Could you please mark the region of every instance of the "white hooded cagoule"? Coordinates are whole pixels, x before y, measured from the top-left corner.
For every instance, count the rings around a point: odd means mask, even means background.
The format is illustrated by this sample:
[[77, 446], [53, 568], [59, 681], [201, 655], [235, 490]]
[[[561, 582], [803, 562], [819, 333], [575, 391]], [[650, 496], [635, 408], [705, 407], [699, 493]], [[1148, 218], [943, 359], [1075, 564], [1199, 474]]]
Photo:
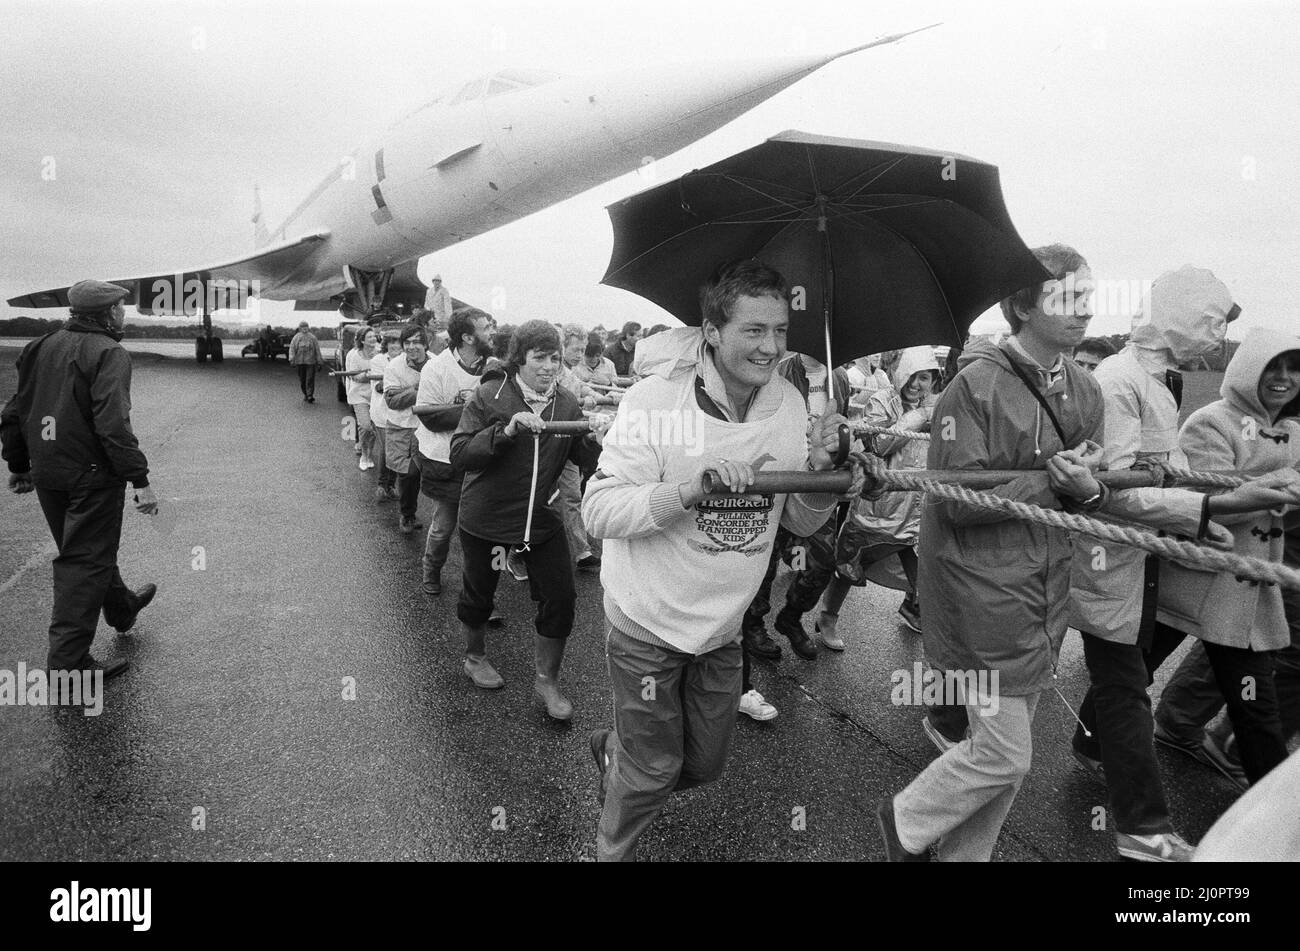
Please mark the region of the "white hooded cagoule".
[[1168, 272], [1155, 280], [1141, 310], [1134, 318], [1130, 340], [1133, 345], [1146, 350], [1169, 350], [1176, 365], [1216, 350], [1223, 342], [1228, 324], [1240, 314], [1240, 308], [1234, 302], [1228, 288], [1207, 269], [1185, 266], [1177, 270]]
[[891, 376], [891, 381], [896, 392], [901, 392], [913, 375], [926, 370], [933, 370], [937, 376], [940, 371], [940, 367], [934, 353], [933, 347], [927, 345], [906, 348], [902, 350], [898, 361]]

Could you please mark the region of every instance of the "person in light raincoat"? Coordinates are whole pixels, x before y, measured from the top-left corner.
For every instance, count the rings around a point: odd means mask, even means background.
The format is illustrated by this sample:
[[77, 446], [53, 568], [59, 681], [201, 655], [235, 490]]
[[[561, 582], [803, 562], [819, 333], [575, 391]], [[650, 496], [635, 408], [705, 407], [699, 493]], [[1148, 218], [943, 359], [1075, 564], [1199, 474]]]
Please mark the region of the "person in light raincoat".
[[[1076, 757], [1093, 774], [1103, 776], [1109, 790], [1118, 850], [1127, 858], [1149, 861], [1186, 861], [1193, 850], [1175, 831], [1162, 788], [1154, 748], [1149, 686], [1154, 669], [1170, 650], [1155, 634], [1159, 559], [1131, 547], [1092, 540], [1076, 548], [1071, 577], [1071, 624], [1081, 632], [1092, 685], [1079, 709], [1080, 724], [1072, 741]], [[1134, 328], [1137, 340], [1098, 367], [1094, 376], [1105, 397], [1105, 466], [1116, 471], [1147, 461], [1185, 461], [1176, 446], [1180, 381], [1176, 366], [1220, 347], [1234, 306], [1228, 289], [1203, 269], [1186, 268], [1160, 277]], [[1160, 524], [1169, 532], [1190, 537], [1201, 531], [1206, 495], [1184, 489], [1141, 488], [1112, 492], [1102, 514]], [[1209, 514], [1266, 509], [1284, 500], [1285, 493], [1255, 485], [1209, 499]], [[1206, 533], [1222, 547], [1231, 547], [1231, 533], [1224, 527], [1205, 524]], [[1181, 643], [1184, 635], [1169, 628], [1165, 637]]]
[[[915, 551], [920, 525], [922, 493], [918, 492], [888, 492], [876, 501], [860, 499], [838, 534], [835, 558], [836, 572], [824, 594], [817, 629], [824, 642], [839, 639], [836, 627], [839, 611], [851, 587], [868, 581], [867, 568], [891, 555], [897, 555], [910, 587], [898, 613], [913, 630], [920, 631], [920, 614], [916, 599], [917, 561]], [[872, 392], [867, 404], [864, 421], [874, 427], [929, 432], [936, 399], [931, 389], [937, 382], [941, 370], [930, 345], [903, 349], [891, 373], [891, 387]], [[929, 442], [879, 434], [871, 436], [871, 450], [886, 460], [886, 468], [896, 470], [924, 470]]]
[[[1199, 638], [1226, 703], [1247, 778], [1254, 784], [1286, 757], [1273, 673], [1274, 652], [1289, 646], [1291, 639], [1281, 591], [1275, 586], [1243, 580], [1228, 572], [1212, 572], [1167, 562], [1161, 566], [1157, 639], [1165, 627]], [[1277, 331], [1256, 328], [1243, 341], [1227, 368], [1221, 388], [1222, 398], [1191, 415], [1180, 432], [1179, 443], [1191, 468], [1199, 470], [1235, 469], [1250, 475], [1272, 474], [1263, 482], [1291, 492], [1291, 504], [1300, 501], [1295, 466], [1300, 459], [1300, 339]], [[1297, 526], [1296, 510], [1275, 509], [1221, 517], [1233, 533], [1235, 553], [1282, 562], [1286, 528]]]
[[[944, 861], [989, 861], [1004, 820], [1032, 761], [1031, 726], [1040, 695], [1052, 684], [1057, 653], [1066, 630], [1071, 542], [1064, 531], [928, 496], [923, 504], [919, 556], [919, 589], [926, 655], [933, 667], [955, 675], [944, 682], [966, 685], [955, 700], [966, 705], [971, 736], [947, 749], [896, 796], [881, 802], [877, 816], [889, 859], [895, 861], [925, 861], [932, 845]], [[1034, 251], [1054, 280], [1018, 292], [1002, 304], [1013, 335], [1001, 345], [973, 343], [961, 357], [961, 370], [940, 396], [932, 417], [941, 437], [931, 440], [927, 461], [929, 469], [1033, 469], [992, 491], [995, 495], [1048, 508], [1094, 511], [1105, 501], [1105, 490], [1090, 474], [1100, 461], [1103, 432], [1103, 398], [1091, 375], [1064, 357], [1085, 336], [1090, 315], [1086, 286], [1091, 276], [1085, 260], [1074, 249], [1057, 244]]]

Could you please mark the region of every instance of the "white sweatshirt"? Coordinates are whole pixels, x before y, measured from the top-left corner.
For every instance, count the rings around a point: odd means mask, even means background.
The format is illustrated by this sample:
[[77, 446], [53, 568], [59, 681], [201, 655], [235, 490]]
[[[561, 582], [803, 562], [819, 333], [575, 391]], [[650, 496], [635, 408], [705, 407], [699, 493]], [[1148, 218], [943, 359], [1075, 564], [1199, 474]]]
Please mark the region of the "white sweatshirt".
[[[687, 511], [681, 505], [679, 485], [694, 478], [701, 468], [719, 459], [744, 460], [758, 470], [803, 470], [807, 468], [807, 416], [804, 402], [795, 386], [777, 375], [757, 392], [746, 423], [715, 419], [699, 410], [695, 394], [695, 369], [667, 377], [651, 376], [634, 385], [620, 403], [614, 425], [605, 438], [597, 473], [590, 479], [581, 511], [589, 534], [604, 539], [601, 579], [610, 621], [631, 637], [699, 656], [737, 638], [742, 618], [763, 579], [780, 522], [800, 537], [810, 534], [824, 523], [836, 504], [833, 495], [781, 495], [707, 500]], [[721, 407], [728, 404], [710, 359], [702, 371], [707, 390]]]

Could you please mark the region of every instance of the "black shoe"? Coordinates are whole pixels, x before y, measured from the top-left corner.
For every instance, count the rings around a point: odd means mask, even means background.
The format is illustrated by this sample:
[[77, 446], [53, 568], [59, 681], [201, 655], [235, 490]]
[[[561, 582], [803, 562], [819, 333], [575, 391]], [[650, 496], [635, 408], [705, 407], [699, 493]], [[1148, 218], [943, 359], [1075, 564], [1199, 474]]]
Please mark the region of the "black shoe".
[[487, 622], [489, 627], [497, 628], [504, 627], [506, 623], [506, 619], [505, 616], [494, 610], [491, 614]]
[[93, 677], [94, 671], [101, 671], [104, 684], [121, 675], [131, 666], [128, 660], [120, 658], [105, 664], [100, 662], [91, 656], [88, 663], [82, 668], [66, 672], [74, 675], [76, 683], [72, 683], [62, 677], [50, 677], [49, 700], [52, 705], [61, 706], [88, 703], [88, 698], [81, 688], [84, 683], [83, 674], [89, 674]]
[[423, 592], [426, 596], [433, 597], [439, 596], [442, 592], [442, 586], [440, 578], [440, 574], [435, 574], [430, 578], [423, 581], [422, 588]]
[[788, 614], [786, 609], [782, 609], [777, 615], [774, 623], [775, 629], [789, 639], [792, 649], [802, 658], [806, 660], [816, 659], [818, 652], [817, 643], [803, 630], [800, 615]]
[[157, 593], [157, 586], [151, 583], [132, 593], [133, 611], [120, 624], [115, 621], [110, 621], [110, 625], [120, 634], [126, 634], [133, 627], [140, 612], [151, 603]]
[[315, 401], [314, 396], [309, 396], [306, 398], [308, 403], [313, 403], [313, 405]]
[[97, 670], [103, 670], [103, 678], [106, 682], [119, 676], [125, 672], [130, 666], [129, 660], [122, 658], [115, 659], [106, 664], [92, 658], [92, 659], [87, 669], [92, 671]]
[[1102, 761], [1077, 747], [1072, 745], [1072, 754], [1077, 763], [1091, 776], [1102, 785], [1107, 785]]
[[593, 759], [599, 772], [598, 793], [598, 800], [603, 810], [606, 795], [606, 787], [608, 763], [608, 758], [605, 751], [608, 739], [613, 730], [607, 729], [592, 731], [589, 738], [589, 744]]
[[893, 798], [889, 797], [880, 803], [877, 810], [878, 825], [885, 846], [887, 862], [930, 862], [930, 854], [928, 848], [920, 853], [909, 852], [902, 845], [898, 837], [894, 813]]
[[903, 601], [899, 608], [898, 613], [904, 624], [915, 633], [922, 634], [919, 606], [914, 600], [908, 598]]
[[594, 554], [589, 554], [581, 558], [576, 561], [576, 568], [583, 571], [594, 570], [598, 570], [601, 566], [601, 559]]
[[782, 654], [780, 646], [771, 639], [764, 625], [756, 627], [742, 627], [742, 637], [744, 649], [754, 656], [764, 660], [773, 661], [779, 660]]

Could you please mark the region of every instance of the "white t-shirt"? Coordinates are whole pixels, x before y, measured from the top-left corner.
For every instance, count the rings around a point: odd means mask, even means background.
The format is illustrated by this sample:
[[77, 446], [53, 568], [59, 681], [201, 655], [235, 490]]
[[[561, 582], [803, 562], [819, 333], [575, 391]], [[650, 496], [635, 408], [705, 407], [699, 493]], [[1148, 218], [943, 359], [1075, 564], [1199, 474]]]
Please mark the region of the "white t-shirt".
[[[416, 403], [441, 405], [466, 402], [481, 382], [481, 377], [465, 371], [457, 358], [455, 350], [448, 348], [428, 361], [421, 371]], [[421, 454], [428, 459], [450, 463], [450, 442], [454, 430], [439, 431], [435, 432], [420, 424], [416, 430], [417, 443]]]
[[826, 393], [827, 371], [825, 366], [816, 360], [801, 354], [802, 360], [808, 383], [808, 414], [813, 417], [820, 417], [826, 408]]
[[[418, 387], [421, 371], [410, 366], [405, 355], [390, 361], [385, 368], [383, 381], [385, 394], [405, 386]], [[414, 429], [419, 428], [419, 424], [410, 407], [399, 410], [390, 406], [387, 410], [387, 426], [395, 428]]]
[[[371, 395], [370, 402], [372, 423], [377, 426], [388, 426], [388, 410], [382, 394], [378, 390], [379, 383], [377, 381], [371, 384]], [[371, 359], [370, 368], [372, 373], [381, 374], [385, 372], [389, 359], [386, 352], [379, 352]]]
[[[372, 391], [371, 384], [367, 381], [348, 377], [345, 381], [345, 387], [348, 405], [363, 404], [370, 402]], [[362, 351], [354, 347], [348, 351], [345, 361], [345, 369], [350, 372], [361, 370], [369, 370], [371, 366], [371, 358], [367, 358]]]

